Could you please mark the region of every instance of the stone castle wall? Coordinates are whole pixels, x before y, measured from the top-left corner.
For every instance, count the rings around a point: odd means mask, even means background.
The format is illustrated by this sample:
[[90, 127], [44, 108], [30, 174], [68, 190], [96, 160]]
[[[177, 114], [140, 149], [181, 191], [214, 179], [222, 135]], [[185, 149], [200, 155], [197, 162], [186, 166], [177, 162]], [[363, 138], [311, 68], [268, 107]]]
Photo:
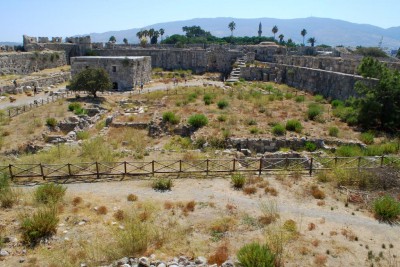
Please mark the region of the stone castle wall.
[[15, 53], [0, 53], [0, 75], [19, 74], [29, 74], [40, 70], [59, 67], [67, 64], [65, 52], [63, 51], [45, 51], [41, 52], [37, 52]]
[[99, 56], [151, 56], [151, 63], [153, 68], [162, 68], [167, 70], [182, 69], [189, 69], [198, 74], [208, 71], [222, 72], [226, 73], [230, 71], [235, 60], [241, 52], [235, 51], [228, 51], [224, 49], [218, 49], [210, 51], [202, 49], [150, 49], [140, 48], [138, 49], [94, 49], [93, 52]]

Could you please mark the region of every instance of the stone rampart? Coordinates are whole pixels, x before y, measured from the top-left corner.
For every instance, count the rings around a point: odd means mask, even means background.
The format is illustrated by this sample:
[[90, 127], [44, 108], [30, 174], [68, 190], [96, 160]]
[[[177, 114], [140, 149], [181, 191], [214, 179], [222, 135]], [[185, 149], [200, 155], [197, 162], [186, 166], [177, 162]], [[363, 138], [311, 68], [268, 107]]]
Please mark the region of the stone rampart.
[[59, 73], [53, 74], [51, 76], [43, 77], [29, 77], [29, 79], [19, 80], [18, 81], [18, 87], [21, 90], [17, 90], [14, 85], [10, 82], [9, 84], [1, 85], [0, 86], [0, 92], [14, 94], [22, 91], [24, 87], [28, 86], [32, 87], [33, 85], [39, 87], [46, 87], [57, 84], [63, 83], [69, 80], [70, 80], [71, 76], [69, 72], [63, 72]]
[[8, 53], [0, 53], [0, 75], [17, 74], [28, 74], [45, 69], [54, 68], [65, 65], [67, 64], [65, 52], [63, 51], [46, 51], [42, 52]]

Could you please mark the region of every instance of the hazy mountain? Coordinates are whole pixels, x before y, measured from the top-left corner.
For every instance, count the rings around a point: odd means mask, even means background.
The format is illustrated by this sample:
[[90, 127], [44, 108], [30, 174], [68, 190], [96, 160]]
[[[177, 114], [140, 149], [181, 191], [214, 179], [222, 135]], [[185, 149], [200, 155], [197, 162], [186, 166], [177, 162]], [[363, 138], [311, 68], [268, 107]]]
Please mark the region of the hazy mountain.
[[310, 17], [299, 19], [274, 19], [270, 18], [248, 19], [226, 18], [202, 18], [154, 24], [143, 28], [136, 28], [127, 30], [115, 31], [111, 31], [103, 33], [91, 33], [92, 41], [97, 42], [107, 42], [110, 36], [114, 35], [120, 44], [125, 37], [131, 43], [137, 43], [138, 41], [136, 34], [139, 30], [152, 28], [157, 29], [164, 28], [165, 32], [164, 37], [175, 34], [183, 34], [182, 27], [187, 26], [199, 25], [204, 29], [211, 32], [215, 36], [221, 37], [230, 35], [230, 31], [228, 27], [229, 22], [235, 21], [236, 25], [235, 36], [257, 36], [259, 22], [262, 23], [263, 36], [273, 36], [271, 29], [276, 24], [279, 30], [276, 35], [276, 39], [282, 33], [285, 37], [285, 41], [289, 38], [298, 43], [302, 43], [303, 39], [300, 33], [303, 28], [307, 30], [306, 40], [311, 37], [315, 37], [318, 44], [353, 46], [378, 46], [382, 39], [382, 47], [395, 48], [400, 48], [400, 27], [393, 27], [388, 29], [384, 29], [376, 26], [365, 24], [358, 24], [340, 20], [322, 18]]
[[14, 42], [0, 42], [0, 45], [2, 45], [15, 46], [22, 45], [22, 43]]

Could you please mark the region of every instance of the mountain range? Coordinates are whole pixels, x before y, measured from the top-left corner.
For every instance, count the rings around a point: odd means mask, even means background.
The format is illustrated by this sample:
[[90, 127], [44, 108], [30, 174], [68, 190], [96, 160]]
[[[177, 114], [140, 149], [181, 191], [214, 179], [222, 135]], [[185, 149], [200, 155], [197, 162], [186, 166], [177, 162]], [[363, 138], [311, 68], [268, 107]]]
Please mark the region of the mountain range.
[[311, 17], [307, 18], [291, 19], [257, 18], [259, 19], [244, 19], [224, 17], [222, 18], [198, 18], [194, 19], [153, 24], [142, 28], [138, 28], [116, 31], [110, 31], [102, 33], [94, 33], [86, 34], [91, 36], [93, 42], [107, 42], [111, 36], [115, 36], [118, 43], [122, 43], [123, 38], [128, 38], [129, 43], [138, 43], [138, 39], [135, 34], [140, 30], [153, 28], [157, 30], [161, 28], [165, 30], [164, 38], [176, 34], [184, 34], [181, 27], [188, 26], [200, 26], [205, 30], [218, 37], [229, 36], [231, 33], [227, 25], [232, 21], [236, 22], [236, 28], [233, 32], [234, 36], [257, 36], [260, 21], [262, 25], [262, 36], [273, 36], [272, 29], [275, 24], [278, 28], [278, 32], [276, 38], [281, 34], [285, 35], [284, 40], [291, 38], [295, 43], [302, 43], [303, 39], [300, 33], [302, 29], [306, 29], [307, 33], [304, 41], [313, 36], [317, 41], [316, 45], [321, 44], [325, 44], [333, 46], [341, 45], [354, 47], [359, 45], [364, 46], [372, 46], [376, 47], [380, 45], [382, 48], [397, 49], [400, 47], [400, 27], [394, 27], [386, 29], [367, 24], [359, 24], [335, 19]]

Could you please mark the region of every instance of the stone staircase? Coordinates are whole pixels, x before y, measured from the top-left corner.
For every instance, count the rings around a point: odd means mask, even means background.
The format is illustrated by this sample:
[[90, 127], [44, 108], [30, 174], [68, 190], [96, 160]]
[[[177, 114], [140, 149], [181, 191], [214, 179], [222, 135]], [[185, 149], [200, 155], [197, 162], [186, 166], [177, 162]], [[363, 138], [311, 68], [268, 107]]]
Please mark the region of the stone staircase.
[[239, 81], [240, 75], [241, 70], [240, 72], [241, 67], [245, 67], [247, 65], [245, 64], [246, 60], [245, 57], [242, 57], [237, 59], [234, 65], [238, 66], [234, 68], [233, 68], [229, 76], [229, 78], [225, 81], [228, 82], [235, 82]]

